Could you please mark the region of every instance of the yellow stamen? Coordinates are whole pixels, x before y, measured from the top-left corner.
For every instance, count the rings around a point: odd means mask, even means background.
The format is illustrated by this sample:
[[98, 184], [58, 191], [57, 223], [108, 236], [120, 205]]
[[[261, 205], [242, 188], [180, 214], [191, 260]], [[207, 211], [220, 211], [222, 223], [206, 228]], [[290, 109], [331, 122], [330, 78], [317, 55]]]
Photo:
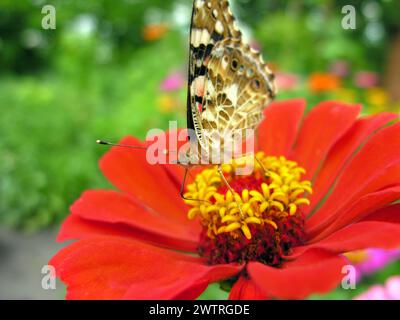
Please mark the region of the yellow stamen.
[[247, 239], [251, 239], [251, 233], [249, 227], [247, 225], [243, 225], [241, 228], [241, 229], [243, 233]]
[[[184, 200], [192, 207], [188, 213], [189, 220], [198, 217], [203, 225], [207, 230], [207, 235], [211, 238], [223, 233], [228, 233], [236, 238], [242, 234], [248, 239], [252, 238], [250, 225], [264, 226], [269, 225], [278, 230], [277, 219], [301, 214], [301, 206], [311, 204], [306, 196], [312, 193], [311, 182], [301, 180], [301, 176], [305, 173], [304, 169], [298, 166], [296, 162], [288, 160], [284, 157], [267, 157], [262, 153], [256, 153], [258, 161], [254, 161], [255, 169], [252, 175], [257, 178], [253, 181], [262, 181], [260, 185], [255, 185], [253, 189], [249, 190], [245, 188], [237, 192], [233, 186], [234, 194], [229, 190], [224, 194], [218, 192], [224, 184], [218, 172], [218, 166], [205, 169], [196, 176], [195, 181], [187, 187], [187, 192], [184, 197], [192, 200]], [[236, 169], [249, 162], [237, 160], [230, 164], [222, 166], [222, 170], [229, 184], [239, 180], [244, 176], [235, 176]]]

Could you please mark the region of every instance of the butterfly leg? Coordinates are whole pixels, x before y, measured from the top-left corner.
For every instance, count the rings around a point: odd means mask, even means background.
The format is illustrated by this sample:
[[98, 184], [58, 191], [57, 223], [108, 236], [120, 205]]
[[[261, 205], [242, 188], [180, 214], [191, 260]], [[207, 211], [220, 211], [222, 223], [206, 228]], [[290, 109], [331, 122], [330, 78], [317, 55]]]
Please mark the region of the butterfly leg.
[[[183, 180], [180, 189], [180, 197], [184, 200], [193, 201], [206, 202], [210, 203], [210, 201], [198, 199], [185, 198], [184, 193], [187, 177], [189, 175], [191, 175], [189, 169], [190, 171], [190, 166], [184, 165], [184, 170], [185, 168]], [[197, 184], [196, 180], [195, 183]]]
[[189, 171], [189, 167], [185, 166], [184, 176], [183, 179], [180, 189], [180, 195], [182, 199], [187, 200], [189, 200], [184, 197], [184, 192], [187, 176]]
[[264, 172], [264, 176], [267, 177], [269, 177], [268, 171], [263, 164], [257, 157], [256, 155], [255, 157], [254, 157], [257, 162], [260, 166], [263, 172]]
[[235, 196], [236, 192], [230, 185], [228, 181], [226, 179], [223, 172], [221, 165], [218, 165], [218, 172], [222, 180], [225, 184], [231, 193], [232, 193], [234, 200], [236, 203], [241, 216], [241, 217], [245, 217], [244, 216], [240, 203], [237, 200]]

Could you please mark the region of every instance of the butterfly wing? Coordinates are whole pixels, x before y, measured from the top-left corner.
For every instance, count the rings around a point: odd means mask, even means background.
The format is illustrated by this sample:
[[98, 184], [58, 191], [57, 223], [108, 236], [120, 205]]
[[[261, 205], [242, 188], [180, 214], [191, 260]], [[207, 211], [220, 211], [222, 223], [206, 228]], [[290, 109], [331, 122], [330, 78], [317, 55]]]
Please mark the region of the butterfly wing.
[[243, 43], [241, 33], [230, 10], [228, 1], [210, 0], [194, 0], [190, 42], [188, 105], [187, 109], [188, 127], [190, 140], [196, 142], [202, 150], [209, 154], [214, 149], [217, 153], [223, 150], [226, 137], [233, 139], [239, 134], [244, 137], [243, 132], [247, 129], [255, 129], [262, 120], [262, 110], [274, 98], [276, 91], [273, 74], [264, 63], [260, 54]]
[[205, 78], [207, 71], [207, 65], [212, 51], [216, 44], [222, 40], [229, 38], [234, 39], [241, 39], [241, 33], [236, 24], [235, 19], [231, 11], [227, 0], [194, 0], [191, 26], [190, 31], [189, 75], [188, 80], [187, 124], [188, 129], [194, 129], [195, 135], [188, 136], [192, 140], [202, 140], [202, 126], [200, 116], [202, 109], [205, 82]]
[[203, 141], [204, 147], [214, 146], [218, 148], [223, 147], [224, 139], [233, 139], [236, 134], [245, 137], [245, 130], [250, 129], [254, 130], [262, 120], [263, 114], [262, 110], [270, 103], [276, 94], [276, 90], [273, 73], [269, 69], [258, 52], [243, 44], [241, 40], [228, 38], [217, 43], [211, 52], [207, 67], [202, 104], [202, 110], [200, 117], [203, 130]]

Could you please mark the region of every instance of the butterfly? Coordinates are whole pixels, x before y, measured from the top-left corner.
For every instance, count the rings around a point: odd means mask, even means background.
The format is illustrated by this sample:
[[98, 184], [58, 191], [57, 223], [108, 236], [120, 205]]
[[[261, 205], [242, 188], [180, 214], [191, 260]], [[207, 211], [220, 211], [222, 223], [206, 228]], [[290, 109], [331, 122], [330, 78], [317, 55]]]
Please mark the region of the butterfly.
[[[236, 136], [244, 138], [246, 130], [255, 130], [263, 118], [263, 110], [274, 98], [276, 94], [275, 76], [263, 60], [262, 55], [243, 41], [242, 34], [232, 13], [228, 0], [194, 0], [190, 31], [187, 108], [187, 124], [190, 144], [195, 147], [190, 149], [186, 156], [186, 164], [190, 166], [192, 162], [198, 163], [202, 154], [209, 156], [213, 153], [220, 155], [226, 146], [234, 141]], [[222, 179], [231, 191], [233, 191], [223, 174], [221, 166], [221, 156], [216, 163]], [[186, 167], [181, 190], [182, 198], [187, 172], [189, 167]]]
[[[230, 8], [229, 0], [194, 0], [191, 20], [188, 77], [187, 112], [187, 121], [188, 137], [191, 147], [185, 152], [180, 155], [178, 163], [186, 167], [180, 193], [182, 198], [186, 179], [189, 168], [193, 165], [199, 163], [202, 154], [220, 154], [231, 141], [238, 135], [245, 138], [244, 131], [256, 129], [263, 117], [263, 109], [274, 99], [277, 90], [274, 79], [274, 75], [263, 60], [262, 55], [243, 41], [243, 37]], [[223, 174], [220, 161], [210, 163], [217, 165], [222, 179], [231, 191], [233, 191]], [[130, 146], [118, 145], [98, 140], [98, 143], [126, 147]]]
[[190, 38], [187, 107], [187, 126], [189, 133], [189, 139], [196, 152], [187, 155], [189, 164], [194, 157], [199, 160], [199, 154], [223, 153], [226, 141], [233, 141], [238, 134], [243, 138], [245, 130], [254, 130], [262, 120], [263, 116], [262, 110], [272, 101], [276, 94], [274, 75], [264, 62], [261, 54], [243, 41], [241, 32], [232, 13], [228, 0], [194, 0], [190, 32]]

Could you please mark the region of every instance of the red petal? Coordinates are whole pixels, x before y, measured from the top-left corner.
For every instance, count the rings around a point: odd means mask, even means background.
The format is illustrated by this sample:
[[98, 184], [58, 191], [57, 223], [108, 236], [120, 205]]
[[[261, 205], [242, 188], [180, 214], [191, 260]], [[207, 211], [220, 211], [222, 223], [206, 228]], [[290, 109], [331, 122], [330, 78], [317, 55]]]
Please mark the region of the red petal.
[[[100, 160], [100, 166], [104, 174], [110, 182], [121, 190], [135, 197], [148, 209], [172, 219], [187, 223], [186, 213], [187, 207], [179, 196], [179, 190], [176, 185], [171, 179], [161, 165], [150, 165], [146, 159], [146, 152], [141, 150], [136, 150], [114, 147]], [[143, 144], [134, 138], [128, 137], [119, 142], [123, 144], [143, 146]]]
[[57, 238], [57, 242], [62, 242], [70, 240], [81, 240], [100, 236], [115, 237], [120, 237], [128, 239], [132, 239], [141, 240], [147, 243], [159, 246], [183, 251], [197, 253], [197, 243], [192, 243], [186, 242], [178, 243], [176, 240], [149, 233], [144, 231], [141, 232], [120, 224], [111, 224], [86, 220], [77, 216], [71, 215], [66, 219], [64, 220]]
[[267, 297], [260, 289], [253, 280], [247, 278], [243, 276], [242, 275], [234, 285], [231, 290], [229, 297], [230, 300], [265, 300]]
[[300, 99], [292, 100], [280, 102], [274, 102], [264, 111], [265, 119], [260, 125], [258, 130], [259, 134], [259, 149], [263, 151], [268, 155], [281, 156], [287, 156], [295, 141], [298, 132], [305, 108], [305, 101]]
[[353, 124], [361, 109], [361, 105], [349, 105], [338, 102], [328, 101], [321, 103], [310, 111], [306, 117], [301, 128], [297, 142], [290, 158], [298, 162], [300, 166], [304, 167], [307, 171], [304, 179], [312, 179], [319, 166], [325, 158], [331, 148], [347, 131]]
[[336, 218], [330, 225], [316, 233], [309, 230], [308, 224], [306, 221], [306, 232], [310, 242], [317, 242], [334, 232], [354, 222], [356, 222], [377, 210], [400, 198], [400, 186], [397, 186], [384, 189], [364, 196], [359, 199], [340, 214], [336, 216]]
[[[188, 249], [195, 250], [199, 238], [200, 228], [200, 224], [196, 224], [197, 231], [193, 227], [175, 220], [169, 219], [164, 216], [148, 211], [137, 205], [132, 197], [126, 195], [115, 191], [99, 190], [92, 190], [84, 193], [79, 200], [75, 202], [71, 209], [72, 214], [93, 222], [99, 222], [109, 224], [110, 227], [116, 226], [117, 228], [122, 224], [123, 226], [130, 227], [131, 234], [143, 239], [144, 234], [153, 242], [157, 239], [161, 241], [160, 245], [173, 245], [173, 248], [181, 250]], [[78, 238], [83, 238], [83, 234]]]
[[134, 238], [135, 235], [130, 228], [122, 225], [114, 225], [97, 222], [89, 221], [74, 215], [69, 215], [63, 222], [61, 226], [60, 230], [57, 236], [57, 242], [63, 242], [69, 240], [74, 240], [83, 239], [95, 236], [103, 235], [123, 237], [130, 238], [130, 237]]
[[384, 208], [371, 215], [368, 219], [349, 226], [334, 233], [322, 240], [313, 244], [296, 248], [291, 256], [292, 257], [302, 254], [306, 251], [315, 248], [325, 249], [337, 253], [342, 253], [369, 248], [378, 248], [389, 249], [398, 248], [400, 245], [400, 205], [394, 205]]
[[202, 264], [202, 260], [197, 258], [180, 254], [159, 248], [136, 241], [119, 238], [96, 237], [77, 242], [61, 250], [50, 262], [56, 269], [57, 274], [67, 286], [67, 299], [194, 299], [204, 290], [208, 283], [230, 277], [240, 271], [241, 267], [236, 265], [227, 265], [207, 266]]
[[396, 204], [394, 204], [390, 206], [380, 209], [361, 220], [363, 221], [373, 221], [388, 222], [398, 224], [400, 225], [400, 203]]
[[338, 214], [342, 211], [347, 209], [363, 196], [396, 184], [400, 179], [400, 123], [397, 123], [381, 130], [366, 143], [354, 157], [345, 169], [339, 178], [330, 196], [307, 222], [309, 232], [311, 236], [315, 236], [333, 222], [337, 219]]
[[397, 117], [397, 115], [392, 113], [382, 113], [377, 115], [359, 119], [352, 127], [334, 146], [330, 151], [323, 166], [319, 172], [313, 185], [314, 193], [310, 198], [312, 205], [305, 208], [306, 212], [311, 211], [325, 195], [342, 169], [354, 154], [358, 147], [373, 134], [373, 133], [384, 125]]
[[122, 237], [128, 239], [138, 239], [157, 246], [161, 246], [177, 250], [182, 250], [188, 252], [197, 252], [197, 243], [185, 242], [177, 242], [177, 240], [142, 231], [135, 230], [130, 227], [120, 224], [113, 224], [101, 222], [97, 222], [84, 219], [73, 215], [71, 215], [64, 220], [57, 238], [57, 242], [63, 242], [69, 240], [80, 240], [99, 236], [116, 237]]
[[325, 293], [335, 288], [343, 277], [342, 271], [342, 267], [347, 263], [345, 258], [322, 250], [311, 250], [302, 255], [295, 260], [291, 261], [285, 263], [282, 268], [275, 268], [259, 263], [249, 263], [247, 269], [251, 277], [263, 291], [267, 295], [274, 298], [291, 299], [303, 299], [314, 293]]

